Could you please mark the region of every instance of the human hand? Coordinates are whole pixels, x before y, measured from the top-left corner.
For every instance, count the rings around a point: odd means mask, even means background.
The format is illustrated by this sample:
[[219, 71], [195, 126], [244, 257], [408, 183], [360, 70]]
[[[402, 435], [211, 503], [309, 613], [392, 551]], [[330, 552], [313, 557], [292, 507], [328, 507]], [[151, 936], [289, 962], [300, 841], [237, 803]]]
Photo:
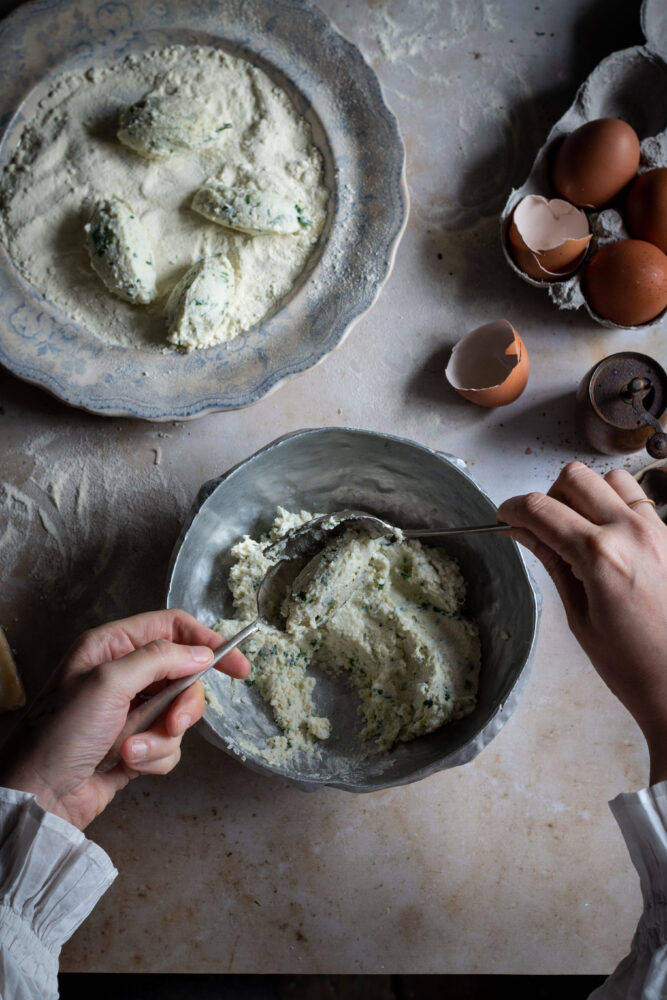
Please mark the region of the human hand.
[[498, 509], [498, 518], [512, 526], [511, 536], [531, 550], [547, 569], [564, 604], [570, 628], [604, 681], [633, 715], [647, 739], [651, 758], [651, 782], [667, 779], [667, 551], [667, 529], [650, 503], [629, 504], [646, 497], [635, 479], [625, 470], [613, 470], [603, 478], [578, 461], [566, 465], [547, 495], [536, 492], [506, 500]]
[[[108, 805], [115, 793], [140, 773], [166, 774], [179, 762], [182, 734], [202, 716], [205, 707], [203, 686], [198, 680], [176, 698], [161, 717], [145, 732], [128, 737], [121, 746], [122, 762], [104, 774], [94, 770], [113, 744], [140, 692], [150, 688], [152, 693], [168, 681], [201, 671], [212, 661], [214, 651], [223, 643], [222, 637], [185, 612], [175, 609], [142, 614], [95, 628], [79, 638], [60, 664], [53, 713], [33, 727], [12, 757], [0, 766], [0, 784], [33, 793], [42, 807], [83, 829]], [[251, 665], [238, 650], [231, 651], [215, 668], [238, 679], [247, 676]]]

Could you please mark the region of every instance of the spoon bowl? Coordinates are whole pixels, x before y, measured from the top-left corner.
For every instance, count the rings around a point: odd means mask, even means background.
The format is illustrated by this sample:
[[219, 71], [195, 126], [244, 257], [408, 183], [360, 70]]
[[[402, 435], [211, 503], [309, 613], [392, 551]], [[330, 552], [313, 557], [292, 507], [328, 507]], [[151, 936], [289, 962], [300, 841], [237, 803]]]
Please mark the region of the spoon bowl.
[[289, 531], [262, 551], [265, 556], [281, 559], [292, 559], [300, 557], [312, 557], [328, 541], [338, 536], [351, 527], [361, 527], [375, 537], [397, 534], [405, 538], [429, 538], [433, 539], [466, 533], [497, 532], [507, 530], [509, 526], [502, 521], [491, 524], [435, 529], [426, 528], [408, 529], [400, 529], [379, 517], [360, 510], [343, 510], [331, 514], [318, 516]]

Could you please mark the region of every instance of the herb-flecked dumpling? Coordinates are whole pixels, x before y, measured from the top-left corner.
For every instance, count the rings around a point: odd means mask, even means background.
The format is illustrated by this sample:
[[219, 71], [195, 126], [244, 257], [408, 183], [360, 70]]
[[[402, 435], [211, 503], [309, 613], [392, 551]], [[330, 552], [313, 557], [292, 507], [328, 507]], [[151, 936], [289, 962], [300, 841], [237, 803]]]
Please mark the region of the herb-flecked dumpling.
[[214, 118], [203, 104], [193, 99], [175, 95], [147, 96], [122, 112], [117, 138], [124, 144], [145, 157], [162, 159], [187, 150], [201, 150], [217, 143], [223, 131], [231, 127], [230, 123], [224, 123]]
[[320, 551], [308, 561], [295, 578], [290, 592], [284, 601], [281, 609], [286, 621], [286, 632], [297, 638], [301, 638], [308, 632], [318, 628], [329, 621], [358, 590], [369, 586], [369, 581], [376, 576], [376, 563], [384, 573], [386, 562], [373, 535], [364, 529], [352, 528], [347, 530], [340, 536], [328, 541]]
[[148, 304], [156, 297], [156, 273], [152, 249], [146, 232], [129, 205], [115, 197], [98, 200], [94, 205], [89, 222], [85, 225], [86, 243], [92, 267], [110, 292], [131, 303]]
[[188, 351], [198, 348], [207, 347], [219, 342], [219, 331], [226, 314], [234, 292], [234, 272], [227, 258], [220, 253], [200, 259], [194, 264], [172, 290], [166, 308], [169, 342]]
[[312, 226], [312, 221], [306, 218], [300, 205], [289, 199], [273, 191], [254, 191], [226, 186], [215, 181], [204, 186], [197, 191], [192, 202], [192, 208], [210, 221], [231, 229], [250, 234], [295, 234]]

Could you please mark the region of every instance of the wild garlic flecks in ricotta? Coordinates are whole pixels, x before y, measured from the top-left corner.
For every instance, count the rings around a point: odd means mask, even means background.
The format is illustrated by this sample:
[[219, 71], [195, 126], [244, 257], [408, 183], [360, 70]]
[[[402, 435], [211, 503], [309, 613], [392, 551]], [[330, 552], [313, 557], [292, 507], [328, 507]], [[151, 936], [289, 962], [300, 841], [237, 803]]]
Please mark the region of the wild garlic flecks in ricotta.
[[193, 99], [176, 94], [147, 96], [122, 112], [120, 119], [120, 127], [117, 134], [119, 140], [139, 154], [149, 158], [166, 158], [185, 151], [200, 150], [219, 142], [223, 132], [231, 127], [231, 123], [223, 123], [212, 116], [204, 105]]
[[166, 308], [169, 342], [187, 350], [209, 346], [220, 341], [219, 331], [228, 308], [234, 291], [234, 273], [228, 260], [221, 253], [202, 259], [192, 266], [174, 288], [169, 297]]
[[213, 182], [199, 189], [194, 196], [192, 203], [192, 209], [211, 221], [230, 229], [249, 234], [295, 234], [312, 225], [312, 221], [306, 218], [300, 205], [273, 191], [260, 191], [234, 188]]
[[367, 577], [377, 566], [377, 548], [369, 533], [360, 528], [350, 528], [342, 535], [326, 543], [321, 551], [306, 564], [294, 581], [291, 592], [283, 606], [287, 632], [296, 638], [301, 638], [308, 632], [318, 628], [332, 617], [366, 581]]
[[[410, 740], [468, 714], [475, 708], [480, 664], [480, 644], [477, 626], [462, 613], [466, 587], [457, 563], [441, 550], [394, 536], [373, 538], [362, 529], [352, 529], [333, 541], [306, 567], [286, 603], [288, 633], [258, 633], [242, 647], [252, 664], [250, 679], [231, 684], [251, 683], [270, 706], [283, 735], [274, 737], [270, 749], [274, 758], [297, 748], [308, 749], [330, 733], [330, 721], [317, 714], [311, 697], [317, 681], [305, 671], [312, 665], [342, 678], [357, 691], [362, 722], [360, 735], [380, 751], [389, 751], [397, 742]], [[292, 514], [280, 508], [268, 537], [255, 541], [247, 536], [231, 550], [235, 560], [229, 581], [237, 617], [216, 626], [223, 634], [230, 635], [256, 616], [256, 590], [271, 562], [261, 549], [313, 515], [308, 513]]]
[[154, 299], [156, 292], [156, 273], [152, 249], [145, 231], [132, 209], [123, 201], [115, 197], [98, 200], [94, 205], [89, 222], [85, 226], [86, 242], [92, 266], [109, 291], [129, 302], [147, 304]]

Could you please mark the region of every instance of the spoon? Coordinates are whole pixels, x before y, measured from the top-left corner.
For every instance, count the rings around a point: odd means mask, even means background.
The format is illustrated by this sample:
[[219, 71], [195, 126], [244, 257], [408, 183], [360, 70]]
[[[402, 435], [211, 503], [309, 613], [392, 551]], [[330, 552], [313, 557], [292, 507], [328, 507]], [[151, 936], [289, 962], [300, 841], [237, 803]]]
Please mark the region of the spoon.
[[127, 737], [146, 730], [162, 713], [182, 691], [201, 678], [225, 656], [247, 638], [259, 630], [268, 631], [274, 630], [285, 631], [285, 620], [281, 610], [284, 599], [291, 590], [291, 585], [307, 560], [300, 557], [279, 560], [271, 566], [262, 580], [257, 593], [257, 615], [255, 619], [227, 641], [216, 651], [210, 665], [196, 674], [192, 674], [169, 683], [157, 693], [139, 704], [129, 712], [124, 726], [106, 755], [96, 768], [97, 772], [107, 772], [121, 761], [120, 748]]
[[[169, 684], [130, 711], [125, 724], [109, 751], [97, 767], [97, 771], [108, 771], [121, 761], [120, 748], [126, 737], [147, 729], [179, 694], [214, 667], [224, 656], [257, 631], [276, 629], [285, 633], [285, 619], [281, 610], [285, 598], [291, 591], [292, 584], [308, 560], [319, 551], [328, 540], [339, 535], [352, 525], [362, 527], [377, 537], [394, 534], [396, 528], [386, 521], [362, 511], [344, 510], [312, 519], [291, 530], [263, 550], [264, 554], [278, 560], [267, 572], [259, 587], [257, 595], [257, 617], [217, 650], [210, 665], [198, 673], [177, 680]], [[442, 529], [402, 529], [403, 537], [436, 538], [464, 533], [497, 532], [509, 527], [500, 521], [494, 524]]]
[[510, 527], [501, 521], [491, 524], [440, 529], [398, 529], [385, 520], [362, 511], [344, 510], [314, 518], [292, 529], [263, 550], [265, 556], [282, 559], [289, 559], [312, 556], [330, 539], [343, 533], [347, 528], [358, 526], [370, 532], [376, 537], [390, 535], [399, 530], [405, 538], [436, 538], [456, 535], [464, 533], [492, 533], [506, 530]]

